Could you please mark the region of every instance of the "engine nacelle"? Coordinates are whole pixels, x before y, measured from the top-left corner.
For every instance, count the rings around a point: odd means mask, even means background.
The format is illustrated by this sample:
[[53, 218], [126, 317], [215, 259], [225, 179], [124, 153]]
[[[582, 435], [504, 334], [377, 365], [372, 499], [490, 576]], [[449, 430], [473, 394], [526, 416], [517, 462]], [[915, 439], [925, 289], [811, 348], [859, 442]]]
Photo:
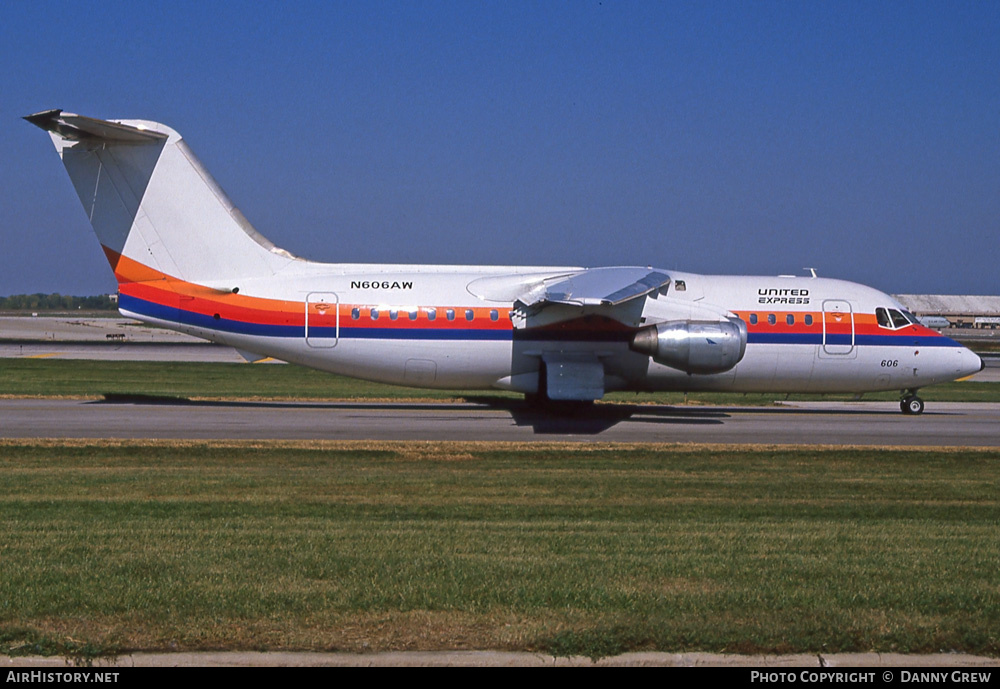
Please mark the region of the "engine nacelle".
[[722, 373], [733, 368], [743, 357], [747, 342], [747, 326], [740, 318], [730, 318], [725, 321], [671, 321], [644, 328], [636, 332], [630, 345], [632, 350], [651, 356], [656, 362], [691, 374], [711, 374]]

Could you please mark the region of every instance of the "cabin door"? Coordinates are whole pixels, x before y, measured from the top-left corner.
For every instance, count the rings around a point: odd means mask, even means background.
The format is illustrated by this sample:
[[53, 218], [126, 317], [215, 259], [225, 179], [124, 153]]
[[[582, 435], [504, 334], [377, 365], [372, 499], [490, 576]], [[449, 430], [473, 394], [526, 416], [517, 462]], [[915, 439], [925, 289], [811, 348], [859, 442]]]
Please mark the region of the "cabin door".
[[305, 341], [309, 347], [318, 348], [331, 348], [337, 345], [339, 334], [339, 300], [337, 294], [330, 292], [314, 292], [307, 295], [305, 306]]
[[836, 356], [850, 355], [854, 352], [855, 344], [855, 329], [854, 316], [850, 302], [842, 300], [823, 300], [823, 342], [822, 349], [824, 354]]

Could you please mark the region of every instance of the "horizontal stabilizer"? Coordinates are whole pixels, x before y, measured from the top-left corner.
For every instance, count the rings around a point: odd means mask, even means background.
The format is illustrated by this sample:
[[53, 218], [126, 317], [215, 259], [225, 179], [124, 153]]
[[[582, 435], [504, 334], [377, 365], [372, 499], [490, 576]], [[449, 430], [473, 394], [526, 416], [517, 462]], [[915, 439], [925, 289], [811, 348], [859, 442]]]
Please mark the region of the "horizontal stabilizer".
[[63, 138], [72, 141], [88, 141], [92, 140], [117, 141], [128, 143], [144, 143], [166, 139], [167, 135], [147, 129], [81, 116], [59, 110], [46, 110], [23, 118], [32, 124], [49, 132], [54, 132]]
[[119, 123], [86, 117], [55, 109], [37, 113], [23, 118], [29, 122], [43, 129], [57, 134], [65, 139], [73, 141], [112, 141], [126, 143], [146, 143], [166, 139], [168, 134]]

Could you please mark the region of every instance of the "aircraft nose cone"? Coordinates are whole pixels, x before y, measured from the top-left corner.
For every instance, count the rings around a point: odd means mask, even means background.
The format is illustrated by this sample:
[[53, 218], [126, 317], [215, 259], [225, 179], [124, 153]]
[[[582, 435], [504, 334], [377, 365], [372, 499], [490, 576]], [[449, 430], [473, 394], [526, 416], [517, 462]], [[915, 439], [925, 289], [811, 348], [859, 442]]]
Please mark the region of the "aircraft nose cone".
[[963, 376], [969, 376], [982, 371], [985, 367], [986, 363], [984, 359], [967, 348], [962, 351], [962, 360]]
[[985, 367], [985, 361], [977, 354], [966, 347], [959, 345], [954, 351], [957, 356], [957, 360], [953, 359], [951, 365], [955, 367], [952, 374], [952, 380], [959, 380], [966, 379], [982, 371]]

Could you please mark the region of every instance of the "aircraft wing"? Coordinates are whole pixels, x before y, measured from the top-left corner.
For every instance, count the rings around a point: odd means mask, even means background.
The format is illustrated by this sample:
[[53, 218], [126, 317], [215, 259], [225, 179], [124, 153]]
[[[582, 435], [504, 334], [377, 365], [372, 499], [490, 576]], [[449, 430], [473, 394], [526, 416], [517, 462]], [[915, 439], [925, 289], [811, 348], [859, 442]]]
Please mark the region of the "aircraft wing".
[[669, 284], [671, 279], [668, 275], [648, 268], [632, 267], [589, 268], [582, 272], [544, 282], [517, 299], [516, 306], [528, 311], [536, 311], [550, 304], [560, 304], [570, 306], [616, 306], [644, 296]]

